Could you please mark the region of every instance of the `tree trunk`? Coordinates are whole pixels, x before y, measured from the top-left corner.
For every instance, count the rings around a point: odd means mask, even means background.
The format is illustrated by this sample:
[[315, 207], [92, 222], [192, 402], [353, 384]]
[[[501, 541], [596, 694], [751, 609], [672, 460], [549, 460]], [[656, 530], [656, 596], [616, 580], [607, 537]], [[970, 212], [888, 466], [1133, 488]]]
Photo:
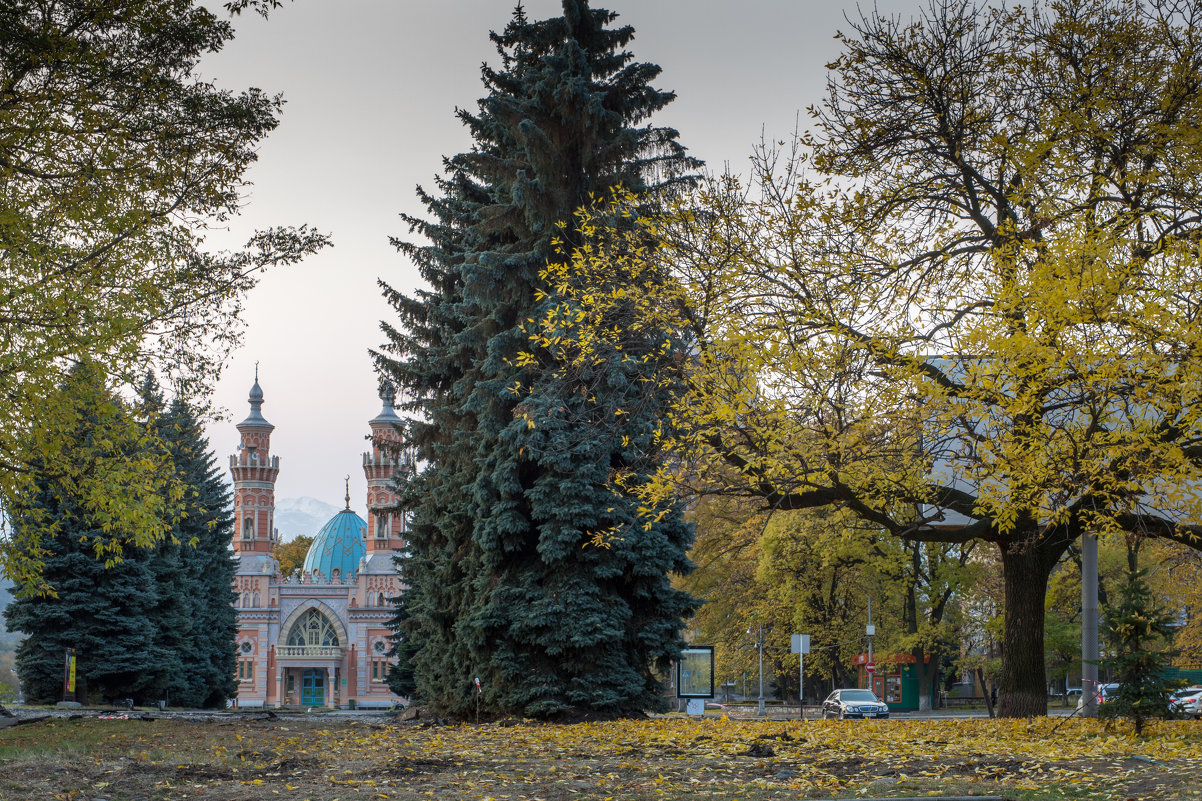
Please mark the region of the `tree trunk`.
[[1021, 541], [999, 545], [1004, 570], [1005, 608], [1001, 680], [997, 707], [998, 717], [1009, 718], [1047, 715], [1047, 693], [1044, 657], [1044, 622], [1046, 589], [1051, 568], [1056, 562], [1042, 542]]
[[931, 700], [934, 688], [933, 683], [936, 673], [934, 661], [922, 648], [916, 648], [912, 653], [916, 660], [915, 666], [919, 693], [919, 712], [929, 712], [932, 708]]
[[985, 702], [989, 718], [994, 719], [996, 716], [991, 695], [986, 678], [982, 669], [978, 667], [975, 671], [976, 677], [982, 689]]

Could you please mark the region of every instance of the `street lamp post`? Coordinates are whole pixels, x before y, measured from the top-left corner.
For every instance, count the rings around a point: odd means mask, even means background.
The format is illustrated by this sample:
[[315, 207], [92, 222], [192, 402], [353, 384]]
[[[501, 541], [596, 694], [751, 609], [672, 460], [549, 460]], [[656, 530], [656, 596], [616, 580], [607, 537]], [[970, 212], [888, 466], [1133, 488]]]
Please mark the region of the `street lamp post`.
[[1082, 538], [1082, 681], [1081, 715], [1085, 717], [1097, 717], [1098, 657], [1098, 543], [1095, 535], [1086, 533]]
[[758, 625], [758, 634], [757, 649], [759, 653], [759, 693], [757, 707], [757, 716], [761, 717], [765, 716], [764, 678], [763, 669], [763, 648], [764, 644], [763, 639], [762, 624]]
[[868, 621], [866, 627], [866, 633], [868, 644], [868, 661], [873, 662], [873, 639], [875, 632], [875, 627], [872, 621], [872, 600], [870, 596], [868, 599]]
[[[763, 676], [763, 637], [762, 624], [758, 624], [758, 633], [756, 643], [756, 648], [758, 652], [759, 672], [759, 692], [757, 706], [757, 717], [765, 717], [765, 711], [764, 681]], [[746, 633], [750, 634], [752, 630], [748, 629]]]

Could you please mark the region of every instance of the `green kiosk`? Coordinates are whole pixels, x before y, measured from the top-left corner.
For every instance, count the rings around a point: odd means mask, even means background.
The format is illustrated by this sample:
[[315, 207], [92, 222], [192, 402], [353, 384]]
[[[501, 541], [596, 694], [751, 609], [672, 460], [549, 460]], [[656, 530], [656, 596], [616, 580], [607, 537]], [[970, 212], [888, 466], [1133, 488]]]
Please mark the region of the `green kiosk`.
[[[917, 711], [920, 707], [919, 679], [916, 658], [911, 654], [880, 654], [871, 662], [867, 653], [857, 654], [853, 661], [858, 671], [858, 687], [872, 690], [877, 697], [888, 705], [891, 711]], [[935, 701], [933, 696], [930, 700], [933, 709]]]

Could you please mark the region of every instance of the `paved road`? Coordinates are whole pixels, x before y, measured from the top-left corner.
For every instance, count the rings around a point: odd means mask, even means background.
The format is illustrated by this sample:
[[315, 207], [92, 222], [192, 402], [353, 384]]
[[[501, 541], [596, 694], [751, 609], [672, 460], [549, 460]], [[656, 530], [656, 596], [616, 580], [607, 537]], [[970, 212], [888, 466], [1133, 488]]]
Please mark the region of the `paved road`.
[[[987, 719], [989, 715], [985, 709], [966, 709], [949, 707], [936, 710], [921, 712], [894, 711], [889, 715], [893, 719]], [[717, 708], [707, 709], [707, 716], [719, 716], [724, 713], [733, 719], [756, 719], [755, 707], [735, 706], [727, 708]], [[768, 706], [766, 719], [784, 721], [798, 719], [798, 707], [774, 707]], [[1048, 717], [1066, 717], [1074, 713], [1075, 707], [1048, 706]], [[821, 718], [821, 706], [806, 706], [805, 711], [806, 720], [816, 720]]]
[[[271, 710], [260, 710], [235, 712], [202, 710], [138, 710], [132, 711], [90, 709], [9, 707], [9, 711], [18, 719], [46, 717], [94, 717], [127, 715], [131, 717], [198, 721], [203, 720], [247, 720], [276, 718], [277, 714]], [[278, 719], [286, 719], [302, 715], [313, 718], [332, 718], [370, 720], [393, 720], [393, 713], [380, 710], [336, 710], [308, 713], [289, 710], [278, 714]], [[905, 720], [938, 719], [981, 719], [989, 717], [984, 710], [962, 710], [953, 708], [922, 712], [891, 712], [891, 718]], [[725, 713], [732, 719], [756, 720], [754, 708], [736, 707], [731, 709], [707, 709], [707, 716], [716, 718]], [[765, 719], [771, 721], [797, 721], [797, 708], [769, 708]], [[821, 719], [821, 708], [806, 706], [806, 719], [812, 721]], [[1075, 710], [1053, 707], [1048, 710], [1049, 717], [1066, 717]], [[5, 723], [13, 723], [0, 718], [0, 728], [5, 728]], [[673, 713], [668, 716], [679, 716], [683, 713]]]

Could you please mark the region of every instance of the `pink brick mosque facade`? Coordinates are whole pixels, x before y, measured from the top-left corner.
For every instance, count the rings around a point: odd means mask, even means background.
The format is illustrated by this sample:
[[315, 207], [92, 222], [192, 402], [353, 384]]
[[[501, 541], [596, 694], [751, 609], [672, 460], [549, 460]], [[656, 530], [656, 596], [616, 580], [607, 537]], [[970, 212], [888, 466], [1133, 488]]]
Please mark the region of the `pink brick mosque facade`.
[[367, 708], [389, 707], [400, 700], [389, 691], [385, 681], [390, 662], [387, 624], [395, 612], [389, 602], [403, 587], [394, 556], [405, 547], [405, 516], [393, 512], [397, 502], [392, 480], [407, 467], [396, 446], [402, 422], [395, 412], [391, 392], [382, 391], [383, 409], [370, 423], [372, 450], [362, 456], [367, 485], [367, 521], [351, 510], [348, 491], [344, 508], [318, 532], [301, 570], [284, 577], [271, 551], [278, 537], [274, 524], [275, 488], [281, 460], [270, 450], [273, 427], [262, 415], [263, 394], [256, 378], [250, 394], [251, 415], [236, 426], [241, 438], [237, 454], [230, 456], [235, 520], [233, 547], [239, 564], [234, 584], [238, 625], [238, 707], [312, 707]]

